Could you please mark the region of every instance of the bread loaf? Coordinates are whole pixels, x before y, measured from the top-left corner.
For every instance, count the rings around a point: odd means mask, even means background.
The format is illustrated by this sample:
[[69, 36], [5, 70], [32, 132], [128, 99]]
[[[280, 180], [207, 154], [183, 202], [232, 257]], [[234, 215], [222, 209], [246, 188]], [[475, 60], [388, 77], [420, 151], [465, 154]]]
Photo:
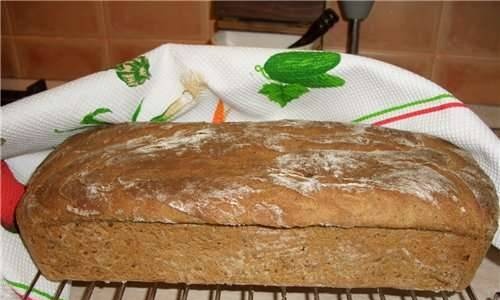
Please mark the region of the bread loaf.
[[488, 247], [496, 227], [498, 205], [493, 185], [469, 154], [447, 142], [431, 136], [378, 127], [356, 126], [332, 122], [281, 121], [277, 122], [209, 124], [205, 123], [167, 124], [127, 124], [104, 127], [70, 137], [53, 152], [36, 171], [17, 210], [17, 219], [22, 237], [36, 264], [45, 276], [54, 280], [154, 281], [171, 283], [354, 287], [385, 287], [442, 290], [460, 290], [469, 284]]

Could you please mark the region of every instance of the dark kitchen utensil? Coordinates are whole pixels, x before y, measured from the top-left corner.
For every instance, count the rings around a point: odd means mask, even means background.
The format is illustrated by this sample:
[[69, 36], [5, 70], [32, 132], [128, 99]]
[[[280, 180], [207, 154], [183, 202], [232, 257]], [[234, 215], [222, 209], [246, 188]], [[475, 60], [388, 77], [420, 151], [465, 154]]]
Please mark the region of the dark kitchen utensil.
[[303, 46], [309, 44], [313, 42], [318, 38], [325, 34], [339, 19], [339, 16], [331, 9], [325, 9], [318, 19], [313, 22], [307, 31], [300, 39], [287, 48], [295, 48]]
[[43, 91], [47, 90], [47, 85], [44, 79], [41, 79], [37, 81], [28, 86], [25, 91], [11, 90], [1, 90], [1, 106], [11, 103], [15, 101], [35, 94]]
[[347, 53], [357, 54], [359, 45], [359, 33], [360, 25], [361, 21], [365, 19], [369, 14], [372, 8], [374, 2], [373, 0], [365, 1], [340, 1], [341, 12], [344, 18], [348, 20], [349, 24], [348, 33], [348, 46]]

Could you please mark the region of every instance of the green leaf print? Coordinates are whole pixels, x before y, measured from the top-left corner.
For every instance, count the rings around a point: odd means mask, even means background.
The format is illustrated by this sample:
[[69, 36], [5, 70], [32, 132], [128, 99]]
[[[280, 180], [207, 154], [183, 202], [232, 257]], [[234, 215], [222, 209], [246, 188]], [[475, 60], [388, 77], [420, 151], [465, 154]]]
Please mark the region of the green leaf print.
[[136, 87], [141, 85], [147, 80], [151, 78], [149, 70], [150, 65], [148, 59], [144, 56], [140, 56], [136, 58], [118, 65], [115, 68], [117, 76], [126, 84], [130, 87]]
[[[90, 128], [94, 128], [101, 125], [109, 125], [114, 123], [101, 120], [100, 121], [97, 117], [100, 115], [107, 113], [112, 113], [111, 109], [104, 107], [100, 107], [91, 112], [86, 114], [81, 120], [80, 123], [82, 126], [77, 127], [68, 129], [54, 129], [54, 133], [61, 133], [77, 131], [86, 129]], [[136, 122], [141, 111], [144, 99], [142, 99], [134, 111], [131, 117], [131, 122]]]
[[166, 117], [163, 113], [159, 115], [154, 117], [149, 121], [152, 122], [157, 122], [157, 123], [161, 122], [165, 122], [170, 120], [170, 119], [167, 115]]
[[270, 101], [277, 102], [281, 107], [285, 107], [290, 101], [298, 98], [309, 91], [309, 88], [330, 88], [343, 86], [346, 82], [341, 77], [326, 73], [338, 65], [341, 60], [340, 54], [332, 52], [310, 51], [295, 51], [291, 52], [284, 52], [272, 55], [265, 63], [263, 67], [259, 65], [255, 67], [256, 72], [261, 72], [264, 77], [272, 82], [264, 84], [259, 93], [266, 95]]
[[309, 91], [309, 89], [299, 84], [287, 84], [271, 83], [267, 83], [260, 89], [259, 93], [266, 95], [270, 100], [277, 103], [282, 107], [284, 107], [291, 101], [298, 98], [305, 93]]
[[132, 122], [136, 122], [142, 108], [142, 106], [144, 99], [142, 99], [134, 112], [131, 119]]
[[97, 116], [104, 113], [113, 112], [108, 108], [106, 108], [102, 107], [104, 108], [99, 108], [92, 112], [84, 116], [80, 122], [80, 124], [92, 124], [99, 125], [106, 124], [110, 124], [109, 122], [103, 121], [96, 119], [96, 115]]

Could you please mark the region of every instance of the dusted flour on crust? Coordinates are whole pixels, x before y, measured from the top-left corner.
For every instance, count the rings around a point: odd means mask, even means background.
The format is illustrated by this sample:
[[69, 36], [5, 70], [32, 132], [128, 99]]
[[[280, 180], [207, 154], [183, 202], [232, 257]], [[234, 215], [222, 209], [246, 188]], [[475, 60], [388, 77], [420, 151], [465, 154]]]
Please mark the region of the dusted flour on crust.
[[36, 171], [17, 210], [17, 219], [22, 237], [41, 273], [51, 280], [184, 282], [190, 284], [235, 284], [291, 286], [378, 287], [443, 290], [460, 290], [469, 284], [496, 230], [497, 199], [492, 183], [467, 153], [444, 141], [430, 136], [389, 129], [327, 122], [281, 121], [258, 123], [229, 123], [217, 125], [202, 123], [178, 124], [127, 124], [105, 127], [71, 137], [56, 149]]
[[[495, 204], [493, 187], [481, 170], [468, 154], [452, 145], [431, 136], [377, 127], [359, 126], [329, 122], [293, 121], [256, 123], [229, 123], [218, 125], [202, 123], [160, 125], [156, 124], [130, 124], [113, 126], [88, 132], [72, 137], [57, 149], [35, 175], [27, 194], [30, 200], [26, 207], [28, 214], [41, 217], [46, 211], [35, 207], [40, 206], [57, 210], [43, 217], [48, 223], [77, 217], [104, 220], [147, 220], [153, 222], [180, 223], [202, 223], [226, 225], [259, 225], [288, 228], [318, 225], [347, 227], [358, 226], [382, 226], [398, 228], [414, 228], [423, 227], [436, 230], [457, 230], [465, 234], [472, 234], [483, 225], [483, 218], [492, 223]], [[45, 184], [57, 180], [60, 184]]]

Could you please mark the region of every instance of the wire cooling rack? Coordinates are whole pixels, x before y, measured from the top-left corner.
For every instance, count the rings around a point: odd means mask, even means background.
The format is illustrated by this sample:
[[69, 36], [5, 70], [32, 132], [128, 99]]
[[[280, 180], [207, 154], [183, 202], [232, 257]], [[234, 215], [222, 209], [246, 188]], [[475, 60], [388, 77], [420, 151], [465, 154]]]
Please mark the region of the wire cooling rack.
[[[387, 300], [396, 297], [402, 300], [419, 300], [424, 298], [434, 300], [500, 300], [500, 291], [495, 293], [492, 297], [485, 299], [479, 299], [470, 286], [460, 292], [435, 292], [425, 291], [403, 290], [383, 288], [363, 288], [355, 289], [303, 287], [274, 287], [230, 285], [195, 285], [179, 284], [145, 283], [132, 282], [112, 283], [94, 282], [75, 282], [76, 285], [85, 287], [84, 292], [80, 300], [91, 300], [96, 287], [105, 287], [109, 289], [114, 289], [114, 295], [110, 296], [109, 300], [122, 300], [127, 288], [141, 288], [145, 290], [145, 300], [166, 299], [163, 297], [157, 297], [158, 292], [162, 290], [176, 290], [175, 300], [190, 300], [189, 296], [189, 292], [194, 290], [199, 291], [206, 291], [209, 300], [221, 300], [223, 296], [223, 292], [234, 292], [236, 291], [241, 293], [240, 300], [258, 300], [256, 294], [263, 292], [272, 293], [274, 300], [288, 300], [288, 296], [293, 293], [294, 295], [303, 294], [305, 300], [321, 300], [328, 299], [345, 300], [353, 300], [362, 298], [369, 300]], [[59, 284], [55, 294], [52, 300], [59, 300], [64, 288], [70, 281], [62, 281]], [[27, 299], [41, 275], [38, 271], [22, 299]]]

